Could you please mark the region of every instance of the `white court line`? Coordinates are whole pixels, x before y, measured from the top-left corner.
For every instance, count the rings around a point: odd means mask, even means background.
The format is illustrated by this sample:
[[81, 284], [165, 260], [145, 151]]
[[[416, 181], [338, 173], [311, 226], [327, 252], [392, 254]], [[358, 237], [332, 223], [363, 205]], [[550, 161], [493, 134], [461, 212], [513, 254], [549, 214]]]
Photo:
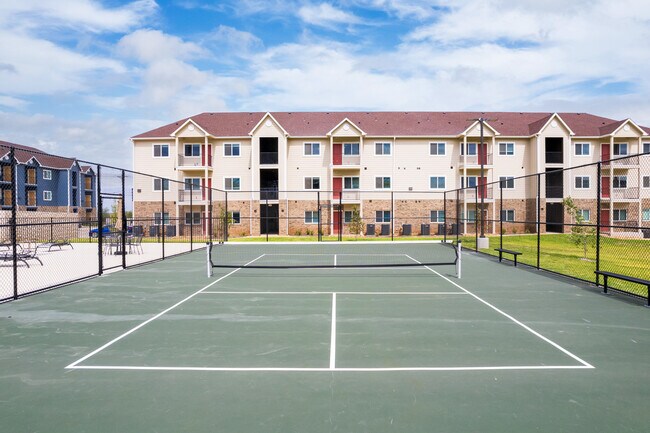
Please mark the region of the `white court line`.
[[[554, 347], [575, 360], [582, 364], [584, 368], [596, 368], [569, 351], [521, 322], [512, 316], [508, 314], [456, 283], [428, 266], [423, 266], [427, 269], [441, 277], [487, 306], [515, 323], [531, 333]], [[409, 256], [408, 257], [418, 263], [418, 261]]]
[[333, 290], [331, 291], [203, 291], [199, 294], [238, 294], [261, 295], [322, 295], [336, 293], [343, 295], [351, 294], [354, 295], [468, 295], [464, 292], [386, 292], [356, 291], [336, 292]]
[[263, 367], [202, 367], [146, 366], [116, 366], [107, 365], [103, 366], [76, 366], [67, 368], [91, 370], [127, 370], [150, 371], [202, 371], [225, 372], [392, 372], [425, 371], [496, 371], [519, 370], [571, 370], [588, 369], [593, 367], [582, 365], [567, 366], [561, 365], [535, 366], [492, 366], [460, 367], [413, 367], [377, 368], [349, 368], [343, 367], [329, 368], [325, 367], [321, 368]]
[[337, 256], [338, 255], [334, 254], [334, 267], [338, 266], [337, 265]]
[[366, 256], [370, 257], [381, 256], [405, 256], [405, 253], [391, 253], [373, 254], [369, 253], [365, 254], [357, 253], [335, 253], [337, 254], [331, 253], [266, 253], [265, 256], [330, 256], [334, 255], [334, 256], [338, 255], [343, 256]]
[[[127, 336], [180, 305], [197, 295], [203, 291], [238, 271], [243, 268], [238, 268], [223, 276], [211, 283], [168, 308], [145, 321], [119, 336], [81, 358], [75, 361], [66, 367], [66, 369], [75, 368], [80, 368], [77, 365], [115, 343], [116, 342]], [[260, 255], [260, 256], [244, 265], [245, 267], [264, 256], [264, 254]]]
[[332, 310], [331, 329], [331, 333], [330, 356], [330, 360], [329, 369], [335, 369], [336, 351], [336, 293], [332, 293]]

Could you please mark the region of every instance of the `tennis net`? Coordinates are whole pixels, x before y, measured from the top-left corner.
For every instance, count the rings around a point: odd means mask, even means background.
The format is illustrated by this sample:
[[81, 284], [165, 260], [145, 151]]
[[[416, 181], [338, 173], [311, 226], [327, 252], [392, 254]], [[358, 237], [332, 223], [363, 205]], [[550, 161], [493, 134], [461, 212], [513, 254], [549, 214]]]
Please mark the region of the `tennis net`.
[[230, 242], [207, 245], [208, 274], [212, 273], [212, 268], [353, 268], [386, 267], [456, 266], [456, 274], [460, 278], [461, 246], [455, 244], [436, 241], [391, 242], [371, 241], [325, 243], [319, 242], [271, 242], [267, 243], [245, 242]]

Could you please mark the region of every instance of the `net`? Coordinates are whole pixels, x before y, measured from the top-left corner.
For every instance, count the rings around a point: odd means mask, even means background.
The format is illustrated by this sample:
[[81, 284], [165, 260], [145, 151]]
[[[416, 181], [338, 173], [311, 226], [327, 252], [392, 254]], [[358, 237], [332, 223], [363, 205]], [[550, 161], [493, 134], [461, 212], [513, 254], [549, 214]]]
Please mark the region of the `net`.
[[456, 266], [456, 275], [460, 277], [461, 245], [438, 241], [386, 242], [374, 241], [370, 242], [341, 242], [333, 243], [311, 242], [280, 242], [262, 243], [250, 242], [209, 244], [207, 250], [209, 275], [212, 268], [353, 268], [390, 267]]

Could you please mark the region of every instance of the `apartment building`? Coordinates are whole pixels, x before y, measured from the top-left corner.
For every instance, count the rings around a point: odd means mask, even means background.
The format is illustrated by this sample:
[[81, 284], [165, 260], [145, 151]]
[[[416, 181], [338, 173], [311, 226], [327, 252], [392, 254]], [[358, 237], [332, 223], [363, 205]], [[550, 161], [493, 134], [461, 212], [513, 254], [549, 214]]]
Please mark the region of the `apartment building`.
[[[44, 153], [35, 148], [4, 141], [0, 141], [0, 208], [4, 211], [10, 210], [14, 204], [19, 212], [35, 212], [33, 216], [42, 216], [45, 212], [60, 215], [65, 213], [78, 214], [81, 219], [90, 219], [96, 217], [96, 177], [94, 171], [90, 166], [81, 166], [77, 160]], [[10, 148], [14, 148], [15, 179], [12, 175], [12, 166], [10, 155]]]
[[[600, 212], [603, 225], [628, 220], [640, 223], [650, 220], [650, 174], [643, 170], [638, 158], [603, 164], [599, 182], [592, 167], [561, 172], [557, 170], [650, 151], [650, 130], [629, 119], [615, 120], [584, 113], [452, 112], [259, 112], [251, 113], [203, 113], [133, 136], [134, 171], [153, 174], [161, 179], [138, 176], [134, 181], [134, 212], [136, 218], [154, 218], [176, 224], [181, 232], [189, 224], [199, 226], [211, 203], [232, 217], [231, 235], [292, 234], [314, 231], [317, 224], [325, 234], [346, 230], [354, 210], [359, 211], [366, 222], [385, 226], [390, 221], [395, 232], [406, 222], [414, 226], [413, 234], [418, 234], [422, 223], [441, 223], [445, 211], [448, 218], [463, 218], [458, 230], [471, 231], [479, 208], [483, 210], [488, 232], [495, 232], [501, 211], [509, 221], [544, 221], [543, 231], [562, 230], [561, 223], [570, 222], [562, 204], [563, 197], [572, 196], [587, 217], [595, 221], [597, 184], [601, 187], [602, 206]], [[552, 171], [539, 182], [535, 175], [523, 180], [516, 177]], [[522, 223], [521, 229], [535, 231], [535, 227]], [[503, 209], [494, 205], [503, 196]], [[473, 189], [457, 193], [451, 191], [466, 187]], [[504, 189], [487, 185], [497, 181]], [[208, 187], [220, 190], [208, 195]]]

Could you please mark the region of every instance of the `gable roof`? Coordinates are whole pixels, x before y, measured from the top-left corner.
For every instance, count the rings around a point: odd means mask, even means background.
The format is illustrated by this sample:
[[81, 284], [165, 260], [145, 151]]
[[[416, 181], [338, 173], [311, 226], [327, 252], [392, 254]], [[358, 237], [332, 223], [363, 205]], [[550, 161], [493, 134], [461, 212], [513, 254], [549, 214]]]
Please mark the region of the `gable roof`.
[[62, 157], [45, 153], [33, 147], [13, 143], [0, 140], [0, 159], [5, 157], [9, 154], [11, 146], [15, 148], [15, 157], [18, 163], [23, 164], [27, 164], [31, 159], [35, 159], [39, 163], [41, 167], [65, 170], [69, 169], [76, 163], [76, 159], [70, 158]]
[[[556, 114], [576, 136], [602, 136], [601, 128], [620, 122], [615, 120], [586, 113], [512, 112], [269, 112], [228, 112], [224, 113], [203, 113], [190, 117], [194, 121], [213, 137], [246, 137], [262, 120], [267, 114], [272, 116], [291, 137], [324, 137], [346, 118], [369, 136], [415, 136], [431, 137], [440, 136], [458, 137], [474, 123], [474, 118], [483, 117], [491, 119], [490, 126], [504, 137], [528, 137], [539, 132], [543, 127]], [[176, 122], [136, 135], [131, 139], [140, 139], [168, 137], [190, 118], [185, 118]], [[650, 128], [642, 128], [647, 136]]]

